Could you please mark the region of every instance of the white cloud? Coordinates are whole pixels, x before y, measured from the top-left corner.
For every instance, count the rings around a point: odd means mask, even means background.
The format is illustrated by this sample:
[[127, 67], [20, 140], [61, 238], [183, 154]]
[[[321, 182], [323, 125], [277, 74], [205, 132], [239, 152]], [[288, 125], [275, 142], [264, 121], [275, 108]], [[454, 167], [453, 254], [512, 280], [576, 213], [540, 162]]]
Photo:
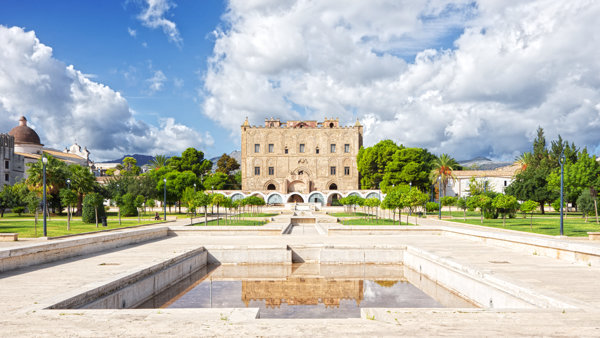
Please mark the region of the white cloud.
[[164, 84], [167, 80], [167, 78], [161, 70], [156, 70], [158, 71], [155, 71], [152, 77], [146, 80], [149, 84], [149, 87], [150, 93], [154, 93], [160, 91], [164, 88]]
[[[481, 155], [509, 159], [528, 148], [536, 128], [541, 124], [550, 139], [559, 134], [571, 141], [594, 148], [599, 145], [600, 63], [600, 33], [595, 22], [600, 14], [600, 3], [586, 0], [560, 1], [531, 0], [527, 1], [403, 1], [381, 0], [364, 2], [291, 0], [230, 0], [227, 13], [224, 17], [226, 30], [215, 30], [216, 42], [202, 92], [203, 113], [237, 135], [239, 126], [230, 122], [249, 116], [252, 122], [259, 123], [267, 116], [278, 116], [284, 119], [338, 117], [346, 123], [352, 123], [356, 115], [365, 125], [365, 141], [368, 146], [386, 137], [410, 146], [424, 146], [435, 152], [448, 152], [459, 158]], [[452, 35], [460, 37], [453, 43], [445, 40]], [[450, 50], [439, 47], [454, 45]]]
[[144, 0], [146, 6], [138, 16], [138, 18], [144, 26], [154, 29], [160, 28], [167, 36], [169, 40], [179, 46], [181, 46], [183, 42], [175, 23], [164, 16], [168, 11], [176, 6], [174, 3], [168, 0]]
[[128, 27], [128, 29], [127, 27], [128, 33], [130, 36], [135, 38], [137, 35], [137, 34], [136, 30], [133, 29]]
[[174, 86], [179, 89], [181, 89], [184, 85], [184, 80], [180, 78], [174, 78], [173, 81]]
[[125, 98], [107, 86], [93, 81], [71, 65], [67, 66], [52, 56], [52, 49], [39, 41], [33, 31], [26, 31], [18, 27], [8, 28], [0, 25], [0, 44], [3, 48], [0, 54], [0, 130], [6, 132], [16, 125], [19, 116], [25, 115], [38, 133], [46, 146], [61, 149], [75, 141], [90, 148], [93, 159], [97, 160], [117, 158], [126, 153], [167, 154], [179, 153], [189, 147], [201, 148], [214, 143], [210, 133], [203, 134], [177, 122], [172, 118], [162, 119], [157, 127], [135, 118]]

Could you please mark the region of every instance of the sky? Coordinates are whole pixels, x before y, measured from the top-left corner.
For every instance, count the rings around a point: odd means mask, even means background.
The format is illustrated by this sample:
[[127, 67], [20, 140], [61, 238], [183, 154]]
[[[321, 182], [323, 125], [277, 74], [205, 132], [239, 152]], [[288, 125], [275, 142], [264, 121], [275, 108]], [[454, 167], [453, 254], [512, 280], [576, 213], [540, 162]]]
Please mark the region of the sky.
[[197, 1], [163, 0], [66, 1], [4, 0], [0, 4], [0, 132], [8, 132], [24, 114], [47, 146], [61, 149], [75, 142], [90, 149], [92, 160], [110, 160], [132, 153], [177, 155], [190, 146], [202, 150], [208, 158], [240, 149], [240, 126], [247, 116], [252, 125], [262, 125], [265, 118], [322, 120], [326, 117], [339, 117], [341, 124], [354, 124], [357, 118], [364, 126], [366, 147], [386, 138], [407, 146], [425, 147], [435, 154], [446, 153], [460, 160], [480, 156], [507, 161], [530, 148], [538, 126], [543, 127], [549, 140], [559, 135], [599, 155], [600, 151], [600, 33], [596, 20], [600, 15], [599, 0], [517, 0], [445, 1], [383, 0], [361, 1], [333, 0], [207, 0]]

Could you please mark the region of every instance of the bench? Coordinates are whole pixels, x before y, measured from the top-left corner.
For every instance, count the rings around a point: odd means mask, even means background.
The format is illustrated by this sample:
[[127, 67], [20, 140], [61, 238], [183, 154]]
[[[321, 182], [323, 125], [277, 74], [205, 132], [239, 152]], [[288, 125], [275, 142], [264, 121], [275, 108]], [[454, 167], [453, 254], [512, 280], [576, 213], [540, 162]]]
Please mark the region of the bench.
[[600, 240], [600, 232], [587, 232], [589, 240]]
[[0, 233], [0, 241], [18, 241], [18, 233]]

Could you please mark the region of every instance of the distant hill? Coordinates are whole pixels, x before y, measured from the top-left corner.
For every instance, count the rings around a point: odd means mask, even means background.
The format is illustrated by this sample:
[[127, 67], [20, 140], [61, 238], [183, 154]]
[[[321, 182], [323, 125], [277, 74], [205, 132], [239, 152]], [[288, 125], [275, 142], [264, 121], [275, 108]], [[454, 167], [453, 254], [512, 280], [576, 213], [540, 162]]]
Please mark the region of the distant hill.
[[[229, 154], [227, 155], [234, 158], [240, 165], [241, 167], [241, 151], [235, 150]], [[214, 173], [217, 168], [217, 162], [221, 157], [223, 155], [215, 157], [209, 159], [213, 164], [212, 170]]]
[[514, 162], [507, 162], [493, 161], [487, 158], [483, 157], [478, 157], [471, 159], [457, 162], [466, 170], [491, 170], [505, 166], [512, 165]]
[[154, 159], [154, 156], [138, 154], [135, 154], [131, 155], [125, 155], [119, 159], [112, 160], [108, 161], [98, 162], [101, 163], [122, 163], [123, 159], [127, 157], [132, 157], [137, 160], [137, 165], [141, 167], [142, 166], [147, 164], [152, 160]]

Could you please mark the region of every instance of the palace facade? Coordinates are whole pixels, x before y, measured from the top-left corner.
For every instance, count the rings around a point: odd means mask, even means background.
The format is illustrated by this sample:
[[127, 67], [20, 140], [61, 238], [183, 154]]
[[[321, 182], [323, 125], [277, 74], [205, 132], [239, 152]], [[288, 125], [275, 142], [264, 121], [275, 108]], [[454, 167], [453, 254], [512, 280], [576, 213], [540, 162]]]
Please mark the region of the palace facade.
[[325, 119], [321, 122], [313, 121], [292, 121], [282, 122], [278, 119], [265, 119], [265, 126], [251, 126], [247, 119], [241, 127], [241, 156], [242, 190], [269, 192], [274, 191], [284, 194], [296, 193], [306, 195], [314, 191], [322, 192], [343, 190], [347, 191], [359, 189], [359, 175], [356, 162], [357, 155], [363, 141], [363, 126], [357, 121], [354, 126], [339, 126], [339, 119]]

